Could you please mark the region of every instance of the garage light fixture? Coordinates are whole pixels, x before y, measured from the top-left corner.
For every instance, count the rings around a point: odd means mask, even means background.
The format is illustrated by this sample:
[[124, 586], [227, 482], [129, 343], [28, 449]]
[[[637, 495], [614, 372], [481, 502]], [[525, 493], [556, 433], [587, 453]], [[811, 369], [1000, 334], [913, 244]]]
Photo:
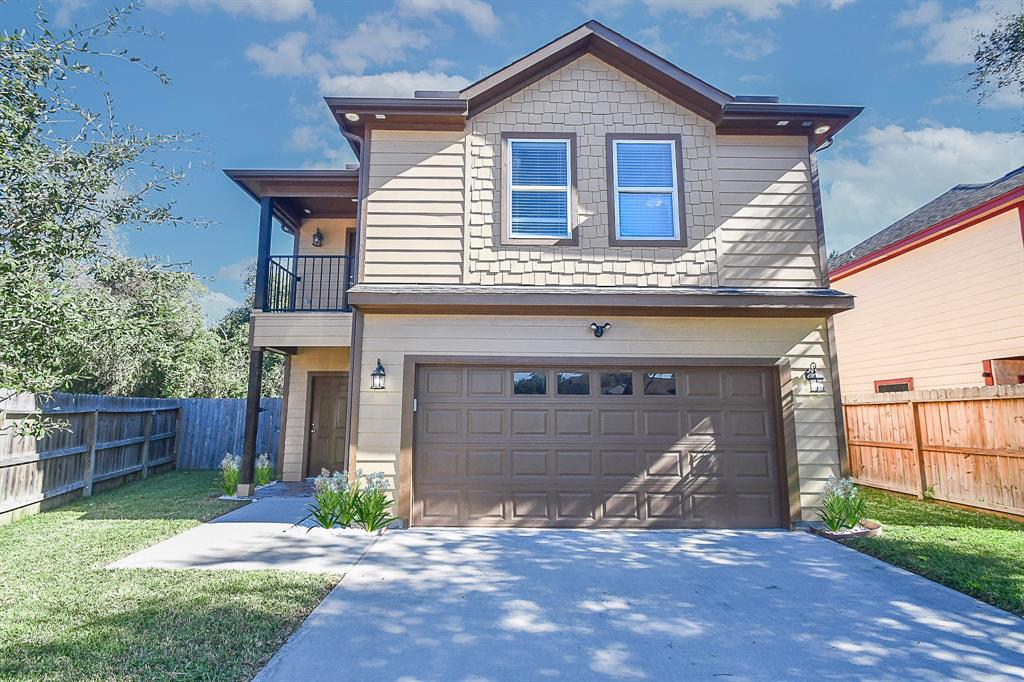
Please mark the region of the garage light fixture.
[[371, 383], [370, 388], [376, 390], [380, 390], [385, 388], [385, 383], [386, 371], [382, 364], [380, 359], [378, 359], [377, 365], [370, 375]]
[[811, 393], [825, 393], [825, 377], [817, 370], [816, 363], [812, 362], [809, 368], [805, 371], [804, 375], [809, 384]]

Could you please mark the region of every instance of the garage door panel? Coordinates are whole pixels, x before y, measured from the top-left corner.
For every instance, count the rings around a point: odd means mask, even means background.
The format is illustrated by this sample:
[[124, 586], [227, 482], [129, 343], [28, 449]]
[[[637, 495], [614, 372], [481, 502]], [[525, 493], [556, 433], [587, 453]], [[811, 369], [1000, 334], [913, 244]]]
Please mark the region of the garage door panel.
[[506, 477], [505, 450], [481, 449], [471, 447], [466, 449], [466, 462], [465, 469], [467, 479], [498, 479]]
[[475, 408], [466, 410], [467, 434], [468, 438], [497, 436], [505, 438], [508, 434], [507, 415], [504, 409], [479, 409]]
[[[781, 505], [769, 374], [764, 370], [740, 368], [658, 369], [655, 381], [649, 368], [614, 368], [606, 373], [633, 376], [633, 395], [600, 395], [601, 370], [588, 370], [591, 394], [558, 394], [558, 368], [466, 367], [418, 374], [413, 463], [413, 523], [435, 525], [602, 527], [768, 527], [778, 525]], [[513, 394], [512, 371], [535, 374], [531, 386], [546, 383], [546, 394]], [[651, 385], [660, 392], [648, 396]]]

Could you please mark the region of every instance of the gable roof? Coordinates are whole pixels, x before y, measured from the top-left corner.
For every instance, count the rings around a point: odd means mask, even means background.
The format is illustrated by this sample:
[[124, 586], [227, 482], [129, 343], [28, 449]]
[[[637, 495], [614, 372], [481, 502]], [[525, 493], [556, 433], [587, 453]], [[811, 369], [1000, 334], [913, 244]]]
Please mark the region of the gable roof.
[[384, 122], [389, 127], [426, 125], [456, 128], [466, 120], [585, 54], [592, 54], [682, 106], [713, 122], [721, 132], [729, 134], [773, 134], [813, 136], [817, 148], [864, 110], [859, 106], [779, 103], [777, 97], [748, 97], [734, 96], [691, 74], [595, 20], [591, 20], [499, 70], [456, 92], [417, 92], [414, 98], [368, 98], [329, 97], [325, 100], [343, 131], [362, 137], [365, 117]]
[[933, 227], [940, 227], [952, 218], [957, 218], [980, 206], [1005, 195], [1024, 197], [1024, 165], [999, 178], [987, 183], [958, 185], [843, 253], [829, 259], [829, 269], [833, 276], [849, 270], [857, 263]]
[[731, 95], [707, 83], [595, 20], [591, 20], [508, 65], [461, 90], [460, 95], [468, 100], [470, 116], [488, 107], [567, 64], [585, 53], [595, 54], [639, 81], [707, 118], [716, 122], [723, 106], [734, 99]]

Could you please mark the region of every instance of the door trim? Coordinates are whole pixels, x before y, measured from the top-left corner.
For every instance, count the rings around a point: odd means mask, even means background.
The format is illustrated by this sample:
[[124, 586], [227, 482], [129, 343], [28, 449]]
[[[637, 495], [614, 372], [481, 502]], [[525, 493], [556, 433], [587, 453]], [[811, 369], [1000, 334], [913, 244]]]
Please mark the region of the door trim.
[[[307, 372], [306, 379], [306, 388], [305, 407], [303, 423], [304, 430], [303, 437], [303, 459], [302, 463], [303, 479], [309, 478], [308, 468], [311, 452], [310, 427], [312, 416], [314, 379], [318, 377], [327, 377], [349, 375], [348, 371], [323, 371]], [[348, 390], [347, 401], [351, 399], [351, 380], [347, 386]], [[348, 432], [346, 424], [346, 437]]]
[[777, 448], [779, 460], [780, 502], [780, 521], [783, 527], [791, 530], [801, 517], [801, 510], [796, 442], [795, 409], [792, 373], [789, 360], [784, 358], [696, 358], [596, 356], [540, 356], [406, 355], [403, 362], [402, 407], [400, 444], [398, 470], [398, 484], [396, 493], [397, 515], [405, 521], [407, 527], [411, 525], [414, 492], [412, 484], [413, 467], [412, 462], [416, 415], [413, 411], [417, 371], [420, 366], [433, 365], [504, 365], [527, 364], [538, 366], [572, 365], [578, 367], [619, 365], [661, 367], [750, 367], [776, 370], [769, 374], [776, 389], [773, 393], [773, 410], [776, 416]]

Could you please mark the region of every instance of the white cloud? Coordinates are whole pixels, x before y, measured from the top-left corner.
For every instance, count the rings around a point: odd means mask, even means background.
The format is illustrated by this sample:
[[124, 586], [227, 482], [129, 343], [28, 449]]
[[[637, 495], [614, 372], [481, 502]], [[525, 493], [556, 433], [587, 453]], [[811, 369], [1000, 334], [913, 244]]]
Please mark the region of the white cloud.
[[[1024, 135], [991, 131], [973, 132], [958, 128], [934, 126], [911, 130], [894, 125], [881, 128], [872, 128], [858, 138], [821, 155], [820, 160], [825, 221], [831, 249], [843, 251], [913, 211], [957, 184], [988, 182], [1019, 166], [1024, 155]], [[843, 154], [845, 150], [863, 152], [857, 156]]]
[[245, 280], [254, 264], [255, 258], [248, 258], [222, 266], [218, 269], [215, 277], [219, 281], [226, 281], [241, 282]]
[[501, 22], [490, 5], [482, 0], [399, 0], [398, 7], [400, 12], [410, 15], [422, 17], [441, 12], [450, 12], [460, 15], [474, 32], [480, 35], [489, 36], [495, 35], [501, 26]]
[[765, 74], [745, 74], [747, 75], [740, 76], [738, 80], [742, 83], [753, 83], [766, 82], [772, 80], [772, 76]]
[[207, 323], [212, 324], [221, 320], [230, 309], [238, 307], [242, 304], [239, 301], [228, 295], [221, 292], [209, 291], [198, 298], [199, 302]]
[[751, 20], [774, 19], [780, 16], [784, 8], [795, 6], [799, 0], [647, 0], [643, 0], [651, 13], [656, 15], [671, 11], [679, 11], [693, 17], [703, 17], [715, 12], [724, 10], [734, 12]]
[[835, 10], [839, 10], [846, 6], [856, 1], [854, 0], [830, 0], [829, 5], [830, 9]]
[[271, 21], [284, 22], [306, 17], [312, 18], [316, 15], [313, 0], [147, 0], [146, 7], [167, 11], [171, 11], [183, 5], [197, 11], [209, 11], [218, 10], [226, 12], [232, 15]]
[[754, 61], [769, 55], [775, 51], [774, 34], [769, 30], [756, 34], [742, 31], [732, 26], [719, 25], [707, 27], [703, 41], [705, 44], [719, 46], [725, 53], [742, 60]]
[[462, 76], [436, 72], [423, 71], [413, 72], [403, 70], [383, 73], [362, 75], [350, 74], [341, 74], [323, 77], [318, 81], [321, 93], [332, 95], [344, 94], [346, 96], [392, 96], [405, 97], [412, 96], [415, 90], [458, 90], [468, 85], [469, 81]]
[[430, 41], [426, 34], [421, 31], [405, 27], [394, 18], [383, 14], [369, 16], [357, 25], [355, 32], [337, 41], [332, 41], [330, 49], [336, 63], [343, 68], [361, 74], [371, 65], [384, 65], [404, 61], [408, 49], [422, 49], [430, 45]]
[[983, 106], [992, 109], [1015, 109], [1019, 112], [1024, 111], [1024, 93], [1020, 89], [1010, 88], [1003, 88], [993, 92], [982, 101]]
[[640, 30], [638, 33], [644, 47], [653, 52], [662, 56], [670, 54], [672, 47], [665, 42], [662, 35], [660, 26], [653, 26]]
[[303, 32], [298, 31], [288, 33], [271, 46], [251, 43], [245, 50], [246, 57], [258, 65], [263, 74], [273, 76], [296, 76], [321, 71], [327, 68], [326, 62], [319, 54], [307, 55], [306, 51], [309, 41], [309, 35]]
[[972, 62], [977, 34], [990, 31], [996, 24], [998, 13], [1013, 9], [1016, 0], [980, 0], [973, 6], [959, 8], [948, 12], [935, 0], [928, 0], [897, 16], [897, 25], [923, 28], [920, 41], [925, 51], [925, 61], [929, 63], [968, 64]]

